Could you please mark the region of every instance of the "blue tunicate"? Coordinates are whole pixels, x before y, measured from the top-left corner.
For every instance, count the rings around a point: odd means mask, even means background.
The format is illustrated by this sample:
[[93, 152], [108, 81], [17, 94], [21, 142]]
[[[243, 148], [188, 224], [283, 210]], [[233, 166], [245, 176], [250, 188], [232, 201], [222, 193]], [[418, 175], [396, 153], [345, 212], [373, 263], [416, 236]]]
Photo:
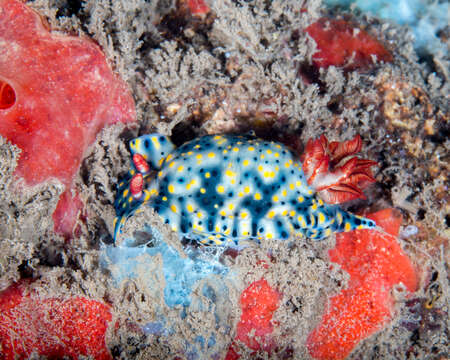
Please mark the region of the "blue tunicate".
[[[142, 266], [147, 261], [150, 267], [158, 254], [162, 257], [163, 265], [162, 269], [166, 283], [164, 289], [164, 298], [165, 302], [170, 308], [178, 305], [189, 306], [191, 302], [191, 294], [194, 287], [198, 282], [213, 275], [223, 276], [228, 273], [228, 269], [218, 261], [219, 251], [215, 255], [209, 252], [206, 257], [204, 251], [193, 249], [186, 249], [187, 257], [182, 257], [177, 250], [170, 246], [164, 241], [160, 232], [153, 228], [146, 228], [146, 230], [153, 238], [151, 246], [144, 245], [136, 246], [136, 241], [132, 239], [127, 239], [119, 246], [105, 245], [103, 263], [107, 267], [114, 265], [117, 270], [113, 272], [113, 276], [118, 283], [128, 278], [136, 278], [137, 274], [137, 265]], [[146, 279], [148, 283], [149, 288], [156, 289], [160, 287], [160, 284], [154, 284], [151, 276]]]

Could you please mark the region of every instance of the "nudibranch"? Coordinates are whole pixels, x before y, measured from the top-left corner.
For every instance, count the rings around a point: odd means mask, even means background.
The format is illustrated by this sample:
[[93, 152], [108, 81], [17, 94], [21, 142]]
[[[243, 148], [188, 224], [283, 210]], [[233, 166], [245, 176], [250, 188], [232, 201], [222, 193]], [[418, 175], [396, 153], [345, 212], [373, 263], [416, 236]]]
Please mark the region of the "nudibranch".
[[300, 160], [284, 145], [271, 141], [266, 141], [251, 135], [215, 135], [200, 137], [184, 144], [176, 149], [168, 137], [158, 134], [149, 134], [130, 141], [134, 167], [119, 185], [115, 205], [117, 216], [115, 220], [115, 239], [119, 235], [124, 224], [141, 206], [151, 206], [171, 228], [182, 236], [208, 245], [230, 243], [237, 244], [240, 240], [268, 238], [286, 239], [293, 235], [301, 235], [315, 239], [321, 239], [335, 233], [376, 227], [375, 221], [343, 211], [338, 205], [326, 204], [308, 183]]

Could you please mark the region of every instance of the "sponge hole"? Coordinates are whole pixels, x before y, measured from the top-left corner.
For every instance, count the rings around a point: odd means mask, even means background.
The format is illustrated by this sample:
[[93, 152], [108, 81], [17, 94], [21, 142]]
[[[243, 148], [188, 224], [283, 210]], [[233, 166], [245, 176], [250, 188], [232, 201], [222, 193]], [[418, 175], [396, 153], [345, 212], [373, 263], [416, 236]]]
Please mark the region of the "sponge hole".
[[4, 81], [0, 80], [0, 110], [3, 110], [11, 108], [15, 103], [16, 101], [16, 95], [14, 90], [11, 85]]

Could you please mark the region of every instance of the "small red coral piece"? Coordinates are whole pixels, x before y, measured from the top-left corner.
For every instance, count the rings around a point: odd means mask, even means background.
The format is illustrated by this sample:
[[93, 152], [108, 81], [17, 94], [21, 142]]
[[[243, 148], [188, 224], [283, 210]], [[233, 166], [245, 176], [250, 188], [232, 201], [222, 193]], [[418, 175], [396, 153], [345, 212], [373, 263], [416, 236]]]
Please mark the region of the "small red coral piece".
[[120, 122], [126, 123], [135, 119], [134, 103], [127, 85], [112, 72], [101, 49], [93, 42], [85, 38], [50, 33], [44, 26], [38, 14], [19, 1], [13, 0], [0, 0], [0, 39], [2, 51], [0, 51], [0, 135], [6, 138], [22, 150], [16, 171], [30, 185], [41, 183], [51, 178], [58, 178], [68, 189], [88, 147], [104, 125]]
[[342, 142], [329, 142], [323, 134], [319, 139], [308, 141], [303, 157], [303, 169], [309, 185], [313, 186], [320, 195], [323, 200], [331, 204], [335, 204], [359, 198], [365, 198], [362, 189], [366, 188], [369, 184], [375, 182], [370, 167], [378, 164], [374, 161], [362, 159], [354, 157], [344, 162], [345, 158], [355, 154], [361, 150], [362, 144], [361, 136], [356, 135], [354, 139]]
[[318, 68], [326, 68], [333, 65], [348, 70], [367, 68], [373, 64], [372, 56], [376, 55], [377, 59], [386, 62], [392, 62], [392, 55], [386, 50], [382, 44], [357, 26], [343, 20], [335, 20], [326, 18], [322, 18], [306, 28], [306, 32], [315, 40], [318, 50], [313, 56], [313, 64]]
[[[281, 296], [277, 291], [273, 289], [265, 279], [262, 279], [254, 282], [243, 291], [241, 295], [240, 301], [242, 313], [240, 321], [237, 326], [237, 330], [236, 339], [246, 344], [250, 349], [257, 350], [263, 350], [269, 352], [276, 346], [270, 336], [273, 330], [272, 318], [273, 314], [277, 308]], [[235, 344], [231, 346], [225, 360], [232, 360], [240, 358], [235, 349]]]
[[108, 325], [112, 318], [110, 309], [106, 304], [80, 297], [65, 299], [54, 298], [40, 299], [35, 295], [23, 295], [22, 286], [15, 284], [0, 293], [0, 347], [2, 351], [2, 359], [9, 360], [29, 358], [32, 353], [51, 358], [61, 358], [66, 357], [74, 359], [84, 356], [99, 360], [112, 359], [105, 344], [105, 336]]
[[190, 11], [193, 16], [197, 16], [202, 17], [206, 15], [210, 10], [209, 6], [206, 4], [204, 0], [187, 0], [187, 4]]
[[372, 219], [388, 233], [384, 234], [374, 230], [357, 230], [352, 232], [336, 234], [337, 242], [335, 249], [329, 251], [330, 260], [337, 263], [350, 274], [349, 286], [339, 294], [331, 298], [327, 310], [318, 326], [308, 335], [307, 346], [311, 355], [317, 359], [331, 360], [344, 359], [361, 340], [383, 328], [392, 318], [394, 300], [391, 294], [391, 290], [394, 285], [401, 283], [411, 292], [417, 289], [418, 281], [416, 272], [408, 257], [401, 248], [396, 239], [402, 219], [391, 208], [366, 216]]

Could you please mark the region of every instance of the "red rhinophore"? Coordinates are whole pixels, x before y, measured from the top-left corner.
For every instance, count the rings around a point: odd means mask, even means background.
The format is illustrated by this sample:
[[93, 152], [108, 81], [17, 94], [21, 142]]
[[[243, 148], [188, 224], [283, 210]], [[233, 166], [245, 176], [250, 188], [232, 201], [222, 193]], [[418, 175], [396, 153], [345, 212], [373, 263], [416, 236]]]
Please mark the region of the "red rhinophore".
[[50, 298], [42, 299], [36, 294], [23, 295], [24, 286], [15, 284], [0, 293], [0, 338], [1, 358], [6, 360], [27, 359], [33, 354], [42, 357], [79, 359], [80, 356], [87, 357], [98, 360], [108, 360], [112, 358], [105, 344], [105, 336], [108, 325], [112, 318], [110, 307], [100, 302], [80, 297], [64, 299], [60, 298]]
[[311, 356], [317, 359], [335, 360], [344, 359], [361, 340], [380, 330], [392, 319], [394, 299], [391, 293], [392, 287], [397, 284], [402, 283], [408, 291], [413, 292], [417, 289], [418, 281], [416, 272], [411, 262], [400, 246], [396, 239], [402, 219], [391, 208], [367, 215], [388, 233], [384, 234], [376, 230], [356, 230], [352, 232], [336, 234], [337, 240], [336, 247], [329, 251], [330, 260], [339, 264], [350, 274], [349, 286], [339, 294], [331, 298], [320, 323], [309, 335], [307, 341], [307, 346]]
[[[125, 123], [135, 120], [134, 102], [127, 84], [112, 72], [102, 51], [94, 42], [84, 37], [65, 36], [60, 33], [51, 34], [43, 24], [38, 14], [25, 5], [22, 1], [12, 0], [0, 0], [0, 36], [2, 40], [0, 55], [0, 135], [19, 147], [22, 151], [15, 174], [24, 178], [27, 184], [35, 185], [55, 177], [62, 182], [68, 191], [72, 186], [72, 182], [82, 160], [97, 134], [104, 126], [120, 122]], [[66, 217], [64, 226], [55, 223], [55, 229], [72, 228], [77, 218], [70, 220]], [[65, 212], [64, 206], [60, 205], [60, 211]]]
[[355, 157], [345, 161], [346, 157], [353, 155], [360, 151], [362, 146], [362, 141], [360, 136], [356, 135], [354, 139], [342, 142], [329, 142], [323, 134], [319, 139], [308, 141], [303, 157], [303, 169], [309, 185], [313, 186], [319, 194], [323, 200], [330, 204], [335, 204], [359, 198], [365, 198], [362, 190], [375, 181], [372, 173], [370, 167], [377, 164], [375, 161], [362, 159]]
[[140, 199], [142, 195], [143, 185], [143, 174], [139, 173], [133, 176], [130, 182], [130, 191], [134, 198], [136, 199]]
[[380, 42], [358, 27], [344, 20], [335, 20], [326, 18], [322, 18], [308, 27], [307, 26], [306, 31], [316, 42], [318, 51], [313, 56], [313, 63], [316, 68], [326, 68], [333, 65], [348, 70], [362, 69], [370, 67], [373, 63], [374, 55], [379, 61], [390, 62], [393, 60], [392, 56], [384, 47]]
[[[246, 344], [250, 349], [257, 350], [263, 350], [267, 352], [271, 352], [276, 345], [270, 336], [273, 330], [272, 318], [273, 314], [278, 307], [281, 296], [277, 291], [273, 289], [265, 279], [261, 279], [252, 283], [249, 287], [242, 292], [240, 301], [242, 312], [240, 321], [237, 326], [236, 335], [236, 339]], [[236, 351], [236, 345], [232, 343], [225, 359], [231, 360], [240, 358]]]
[[136, 167], [137, 171], [143, 174], [145, 174], [149, 172], [150, 168], [147, 162], [141, 154], [136, 154], [138, 153], [134, 154], [132, 159], [135, 167]]

